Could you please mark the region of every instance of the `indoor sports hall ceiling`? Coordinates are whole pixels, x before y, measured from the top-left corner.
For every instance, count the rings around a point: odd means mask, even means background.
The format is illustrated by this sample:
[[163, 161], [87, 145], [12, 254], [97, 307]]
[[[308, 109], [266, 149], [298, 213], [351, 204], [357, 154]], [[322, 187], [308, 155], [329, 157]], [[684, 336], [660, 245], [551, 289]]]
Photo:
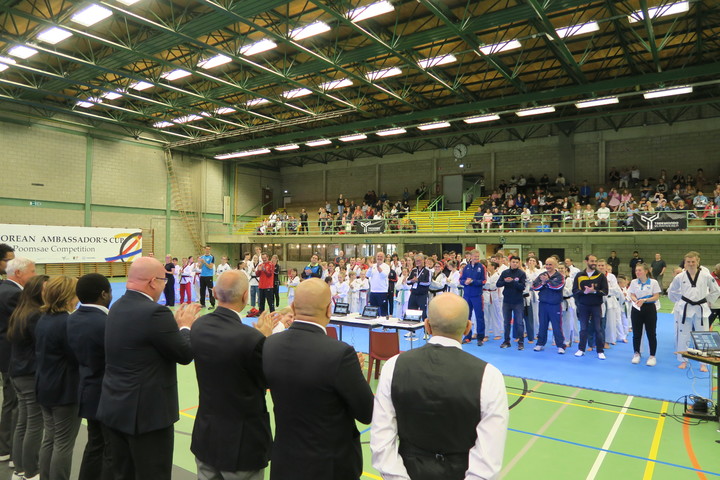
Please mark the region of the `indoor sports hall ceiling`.
[[114, 130], [138, 138], [160, 138], [169, 146], [205, 156], [272, 168], [446, 147], [456, 143], [485, 144], [501, 134], [523, 140], [549, 128], [569, 134], [584, 125], [603, 121], [603, 128], [620, 128], [636, 115], [653, 115], [654, 121], [670, 123], [686, 117], [720, 116], [720, 1], [716, 0], [290, 0], [0, 0], [0, 109], [30, 116], [68, 119], [101, 130]]

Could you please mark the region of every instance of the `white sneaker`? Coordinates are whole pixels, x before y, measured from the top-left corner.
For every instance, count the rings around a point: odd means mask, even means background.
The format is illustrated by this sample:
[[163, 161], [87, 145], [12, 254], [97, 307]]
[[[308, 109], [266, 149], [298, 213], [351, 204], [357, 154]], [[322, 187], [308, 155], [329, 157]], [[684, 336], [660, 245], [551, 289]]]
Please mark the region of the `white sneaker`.
[[632, 364], [639, 364], [640, 360], [641, 360], [641, 356], [639, 353], [635, 353], [631, 361]]
[[24, 473], [21, 473], [13, 472], [11, 478], [11, 480], [24, 480]]
[[605, 354], [603, 353], [598, 353], [598, 359], [603, 360], [607, 359], [606, 358]]
[[405, 338], [410, 338], [415, 337], [415, 333], [413, 332], [409, 332], [404, 335]]
[[650, 356], [647, 361], [646, 364], [648, 366], [652, 367], [656, 365], [656, 359], [654, 356]]
[[10, 459], [10, 455], [8, 454], [4, 455], [0, 455], [0, 462], [4, 462], [9, 460]]
[[39, 473], [32, 477], [23, 477], [24, 480], [40, 480], [40, 475]]
[[537, 352], [544, 350], [545, 347], [540, 345], [537, 345], [532, 349]]
[[585, 352], [581, 350], [578, 350], [575, 354], [576, 357], [581, 357], [585, 355]]
[[559, 347], [557, 353], [560, 354], [565, 354], [565, 349], [561, 347]]

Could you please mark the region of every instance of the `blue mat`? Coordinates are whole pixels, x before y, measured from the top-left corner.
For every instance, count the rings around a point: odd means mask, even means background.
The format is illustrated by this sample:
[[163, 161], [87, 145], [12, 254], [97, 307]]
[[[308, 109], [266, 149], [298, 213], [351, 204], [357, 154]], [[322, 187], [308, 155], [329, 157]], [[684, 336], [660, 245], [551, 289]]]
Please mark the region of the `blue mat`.
[[[463, 346], [464, 350], [496, 366], [505, 375], [584, 388], [671, 401], [675, 401], [684, 395], [695, 394], [705, 397], [710, 396], [710, 381], [709, 373], [700, 372], [698, 363], [691, 362], [691, 368], [684, 370], [677, 369], [678, 363], [675, 356], [675, 331], [673, 315], [666, 313], [658, 313], [658, 339], [657, 364], [654, 368], [645, 366], [647, 355], [647, 344], [643, 345], [643, 359], [639, 365], [630, 364], [633, 355], [632, 332], [628, 337], [628, 343], [618, 343], [605, 351], [607, 360], [598, 360], [596, 352], [586, 352], [585, 357], [575, 357], [576, 345], [563, 355], [559, 355], [552, 345], [551, 331], [545, 352], [533, 352], [534, 344], [525, 343], [525, 350], [518, 351], [514, 342], [511, 349], [499, 349], [500, 341], [489, 341], [479, 348], [474, 342]], [[367, 329], [343, 327], [343, 340], [364, 352], [368, 351], [368, 334]], [[410, 345], [401, 332], [401, 350], [409, 349]], [[413, 348], [417, 348], [426, 342], [420, 340], [413, 342]]]

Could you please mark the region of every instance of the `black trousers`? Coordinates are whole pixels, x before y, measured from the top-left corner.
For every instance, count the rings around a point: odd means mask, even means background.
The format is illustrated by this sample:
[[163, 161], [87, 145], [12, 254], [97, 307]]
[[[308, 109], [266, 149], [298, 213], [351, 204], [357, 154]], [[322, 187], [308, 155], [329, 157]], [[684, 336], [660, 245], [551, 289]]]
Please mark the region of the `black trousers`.
[[204, 308], [205, 304], [205, 297], [206, 289], [208, 290], [210, 303], [213, 308], [215, 305], [215, 300], [212, 292], [213, 284], [213, 276], [200, 276], [200, 286], [199, 284], [200, 292], [200, 303]]
[[113, 480], [171, 480], [173, 460], [174, 434], [174, 429], [172, 425], [163, 429], [136, 435], [126, 434], [110, 428], [106, 428], [112, 453]]
[[602, 325], [602, 320], [601, 305], [587, 305], [577, 304], [577, 314], [580, 326], [579, 340], [579, 350], [585, 351], [587, 345], [589, 329], [594, 329], [596, 342], [597, 353], [603, 353], [605, 340], [604, 333], [604, 329]]
[[279, 294], [279, 285], [274, 285], [273, 290], [274, 304], [275, 306], [279, 306], [280, 301]]
[[263, 312], [265, 309], [265, 304], [266, 300], [267, 302], [270, 312], [274, 312], [275, 308], [273, 300], [274, 294], [273, 288], [268, 288], [262, 289], [262, 288], [258, 290], [258, 307], [260, 312]]
[[647, 336], [649, 346], [650, 356], [655, 356], [657, 345], [656, 329], [657, 325], [657, 311], [655, 303], [642, 304], [640, 312], [635, 308], [631, 308], [631, 322], [633, 330], [633, 344], [634, 352], [639, 353], [640, 351], [643, 328], [644, 328]]
[[379, 307], [379, 316], [388, 316], [387, 293], [381, 292], [369, 292], [368, 299], [369, 305]]
[[408, 302], [408, 309], [413, 309], [422, 310], [423, 314], [422, 318], [424, 319], [427, 318], [427, 304], [428, 298], [427, 293], [416, 294], [412, 293], [413, 291], [412, 289]]
[[81, 465], [78, 480], [110, 480], [113, 478], [112, 465], [111, 447], [109, 438], [110, 434], [105, 432], [106, 427], [96, 420], [87, 419], [87, 443], [84, 451]]
[[164, 290], [164, 294], [166, 301], [166, 306], [170, 307], [175, 305], [175, 281], [174, 277], [167, 277], [168, 279], [165, 286]]

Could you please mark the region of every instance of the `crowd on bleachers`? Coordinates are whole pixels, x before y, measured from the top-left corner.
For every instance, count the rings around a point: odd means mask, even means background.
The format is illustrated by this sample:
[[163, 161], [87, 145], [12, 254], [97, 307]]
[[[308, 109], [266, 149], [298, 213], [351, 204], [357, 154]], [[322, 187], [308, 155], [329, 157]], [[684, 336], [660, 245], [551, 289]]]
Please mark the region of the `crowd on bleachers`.
[[537, 229], [541, 231], [560, 231], [564, 229], [608, 229], [633, 230], [633, 218], [635, 214], [665, 211], [684, 212], [688, 219], [703, 219], [708, 229], [716, 229], [720, 199], [720, 176], [715, 183], [708, 182], [702, 169], [698, 169], [695, 175], [677, 172], [670, 178], [664, 169], [657, 177], [642, 177], [640, 169], [634, 166], [620, 171], [611, 167], [605, 185], [593, 187], [585, 180], [579, 184], [569, 183], [561, 172], [552, 183], [546, 173], [537, 181], [533, 175], [516, 177], [512, 176], [509, 181], [500, 180], [497, 186], [478, 209], [470, 224], [475, 232], [529, 230], [532, 224], [538, 224]]

